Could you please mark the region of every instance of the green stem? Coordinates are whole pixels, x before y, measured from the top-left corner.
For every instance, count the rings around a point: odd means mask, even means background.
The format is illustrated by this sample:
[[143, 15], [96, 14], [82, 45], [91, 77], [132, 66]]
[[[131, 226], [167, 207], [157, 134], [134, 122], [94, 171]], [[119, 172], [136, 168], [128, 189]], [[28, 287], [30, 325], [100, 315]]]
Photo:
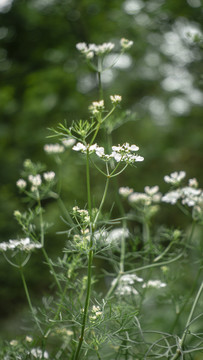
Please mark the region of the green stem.
[[176, 353], [171, 359], [171, 360], [175, 360], [179, 358], [180, 357], [182, 348], [184, 344], [185, 339], [188, 333], [188, 331], [193, 315], [198, 302], [202, 291], [203, 289], [203, 282], [202, 282], [198, 291], [195, 299], [193, 304], [186, 324], [185, 329], [179, 343], [179, 347], [176, 352]]
[[91, 249], [92, 245], [92, 235], [91, 237], [90, 246], [88, 262], [88, 277], [87, 290], [85, 304], [83, 318], [82, 324], [81, 331], [77, 348], [74, 358], [74, 360], [77, 360], [79, 356], [80, 350], [84, 339], [84, 335], [86, 324], [88, 312], [90, 296], [91, 292], [91, 286], [92, 268], [93, 254], [93, 250]]
[[104, 191], [102, 199], [98, 210], [93, 223], [93, 228], [95, 228], [96, 223], [99, 216], [101, 212], [104, 202], [106, 197], [109, 184], [110, 179], [108, 176], [107, 178]]
[[56, 273], [52, 264], [44, 247], [43, 246], [42, 251], [48, 265], [49, 266], [51, 271], [50, 271], [54, 278], [60, 292], [62, 292], [62, 288], [60, 282], [58, 281]]
[[[80, 336], [75, 355], [74, 356], [74, 360], [77, 360], [84, 340], [84, 335], [87, 319], [91, 290], [92, 267], [93, 255], [93, 248], [92, 250], [93, 244], [94, 227], [91, 225], [91, 235], [89, 247], [88, 266], [88, 272], [87, 289], [85, 302], [83, 318]], [[92, 214], [91, 193], [90, 180], [89, 159], [89, 152], [87, 149], [86, 166], [86, 171], [87, 187], [88, 207], [89, 212], [90, 216], [90, 222], [92, 225]]]
[[103, 98], [103, 93], [102, 82], [101, 78], [102, 70], [102, 59], [99, 55], [98, 60], [98, 79], [99, 95], [99, 100], [102, 100]]
[[44, 225], [42, 213], [42, 209], [39, 193], [38, 189], [37, 192], [37, 199], [38, 205], [40, 209], [39, 216], [40, 224], [40, 228], [41, 244], [43, 248], [44, 246]]
[[89, 160], [89, 151], [87, 148], [86, 165], [86, 175], [87, 191], [88, 203], [88, 207], [90, 218], [91, 224], [92, 222], [92, 213], [91, 196], [91, 192], [90, 181], [90, 177]]
[[39, 329], [42, 335], [43, 335], [43, 331], [41, 327], [38, 319], [35, 314], [31, 301], [29, 293], [25, 279], [23, 272], [23, 270], [21, 266], [20, 268], [19, 268], [23, 284], [27, 300], [32, 314], [37, 326]]
[[191, 298], [198, 281], [199, 276], [202, 270], [201, 268], [200, 268], [194, 281], [193, 284], [192, 288], [184, 302], [184, 303], [178, 313], [174, 322], [170, 331], [172, 333], [174, 330], [179, 320], [180, 316], [182, 313], [185, 307], [188, 303], [188, 302]]
[[51, 263], [46, 251], [44, 247], [44, 223], [42, 213], [42, 208], [39, 193], [38, 191], [37, 195], [38, 205], [40, 209], [39, 217], [40, 223], [40, 232], [42, 248], [42, 251], [45, 258], [49, 267], [50, 267], [51, 272], [55, 280], [60, 292], [62, 292], [62, 288], [57, 278], [57, 276], [54, 269], [52, 264]]
[[[53, 320], [54, 323], [55, 319], [56, 321], [61, 311], [62, 305], [63, 307], [63, 302], [68, 288], [68, 284], [66, 284], [66, 285], [63, 292], [60, 303], [57, 310]], [[50, 327], [46, 329], [44, 337], [47, 338], [51, 330], [51, 327], [53, 326]]]

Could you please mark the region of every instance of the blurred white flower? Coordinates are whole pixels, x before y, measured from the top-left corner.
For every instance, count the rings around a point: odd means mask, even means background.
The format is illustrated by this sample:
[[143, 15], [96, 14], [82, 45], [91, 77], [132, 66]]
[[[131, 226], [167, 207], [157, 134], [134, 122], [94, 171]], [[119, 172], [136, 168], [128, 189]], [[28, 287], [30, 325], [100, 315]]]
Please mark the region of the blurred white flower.
[[167, 193], [162, 197], [162, 201], [167, 203], [176, 204], [177, 201], [179, 201], [177, 200], [181, 198], [181, 193], [179, 189], [178, 190], [172, 191], [171, 191]]
[[23, 239], [17, 240], [9, 240], [9, 242], [4, 242], [0, 243], [0, 249], [1, 251], [14, 250], [18, 249], [19, 250], [28, 252], [37, 249], [42, 248], [42, 245], [38, 243], [32, 242], [28, 237]]
[[181, 171], [179, 172], [175, 172], [171, 173], [168, 177], [168, 175], [164, 176], [164, 180], [166, 183], [175, 184], [179, 184], [184, 177], [185, 179], [186, 174], [185, 171]]
[[45, 152], [48, 154], [55, 154], [64, 152], [65, 150], [64, 146], [61, 145], [57, 143], [55, 144], [46, 144], [44, 147]]
[[25, 188], [27, 184], [25, 180], [23, 179], [19, 179], [16, 183], [17, 187], [21, 188], [19, 189], [24, 189]]
[[45, 172], [43, 175], [44, 179], [49, 182], [50, 181], [52, 181], [55, 177], [55, 173], [52, 171], [48, 172]]
[[150, 287], [159, 289], [160, 288], [166, 287], [167, 285], [166, 283], [162, 282], [159, 280], [150, 280], [148, 281], [141, 286], [144, 288], [148, 288]]

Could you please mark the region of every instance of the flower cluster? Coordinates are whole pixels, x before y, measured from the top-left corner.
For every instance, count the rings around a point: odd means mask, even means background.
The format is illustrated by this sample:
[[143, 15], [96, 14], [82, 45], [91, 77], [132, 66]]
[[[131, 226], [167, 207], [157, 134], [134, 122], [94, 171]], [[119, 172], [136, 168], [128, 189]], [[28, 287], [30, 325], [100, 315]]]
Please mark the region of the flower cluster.
[[27, 185], [26, 181], [23, 179], [19, 179], [16, 183], [16, 184], [19, 189], [24, 189]]
[[122, 48], [122, 50], [127, 50], [132, 47], [133, 43], [133, 41], [123, 38], [120, 40], [120, 44]]
[[114, 47], [115, 46], [114, 44], [110, 42], [101, 44], [102, 45], [90, 44], [89, 45], [83, 42], [84, 43], [80, 43], [76, 44], [76, 48], [88, 59], [92, 59], [94, 56], [95, 55], [103, 55], [110, 52]]
[[44, 179], [49, 182], [53, 180], [54, 180], [55, 176], [55, 173], [52, 171], [48, 172], [45, 172], [43, 175]]
[[114, 146], [112, 146], [112, 150], [113, 150], [111, 154], [105, 154], [104, 149], [103, 147], [99, 147], [97, 144], [89, 145], [85, 145], [79, 142], [72, 149], [75, 151], [80, 151], [83, 153], [87, 153], [87, 149], [90, 153], [96, 153], [96, 155], [106, 161], [107, 161], [113, 158], [116, 162], [125, 162], [129, 164], [133, 164], [135, 162], [140, 162], [144, 160], [143, 156], [136, 155], [133, 153], [140, 149], [139, 148], [139, 147], [135, 145], [130, 145], [126, 143], [122, 145]]
[[73, 210], [73, 215], [75, 216], [79, 216], [81, 220], [82, 224], [83, 223], [89, 224], [90, 220], [90, 218], [88, 210], [84, 209], [80, 209], [78, 206], [74, 206], [72, 210]]
[[143, 287], [141, 288], [150, 288], [150, 287], [159, 289], [165, 287], [166, 287], [167, 284], [163, 282], [162, 282], [159, 280], [149, 280], [141, 286]]
[[45, 144], [44, 147], [44, 151], [48, 154], [56, 154], [61, 153], [65, 151], [65, 147], [57, 143], [53, 144]]
[[119, 95], [112, 95], [111, 94], [110, 99], [113, 105], [114, 103], [115, 105], [121, 102], [122, 101], [122, 97]]
[[101, 101], [94, 101], [89, 107], [90, 112], [94, 115], [96, 115], [100, 113], [101, 113], [104, 108], [104, 100], [99, 100]]
[[[42, 178], [40, 174], [32, 175], [31, 173], [29, 176], [28, 174], [28, 179], [31, 184], [31, 191], [34, 192], [38, 190], [38, 189], [42, 184]], [[52, 171], [47, 172], [43, 173], [43, 177], [46, 182], [50, 183], [54, 180], [55, 176], [55, 173]], [[19, 179], [16, 183], [17, 187], [22, 190], [27, 186], [27, 182], [23, 179]]]
[[43, 351], [39, 348], [33, 348], [30, 352], [30, 353], [34, 358], [41, 359], [48, 359], [49, 357], [49, 355], [47, 351]]
[[[146, 186], [144, 189], [145, 192], [144, 193], [136, 192], [130, 192], [128, 199], [131, 204], [142, 203], [145, 205], [150, 205], [153, 203], [159, 203], [161, 200], [161, 193], [159, 192], [159, 188], [158, 186], [154, 186], [152, 187]], [[124, 190], [120, 191], [121, 196], [123, 192], [124, 194]], [[121, 188], [124, 189], [126, 188]]]
[[181, 171], [178, 173], [179, 172], [175, 172], [171, 173], [168, 177], [168, 175], [164, 176], [164, 181], [167, 183], [169, 183], [173, 185], [177, 185], [184, 179], [186, 175], [185, 171]]
[[101, 310], [101, 308], [97, 305], [98, 306], [94, 305], [93, 305], [91, 310], [90, 319], [90, 320], [94, 321], [101, 317], [103, 313]]
[[1, 251], [14, 250], [19, 250], [27, 252], [29, 252], [36, 249], [42, 248], [42, 245], [38, 243], [35, 243], [30, 240], [28, 237], [23, 239], [17, 240], [9, 240], [9, 242], [4, 242], [0, 243], [0, 249]]
[[[116, 292], [116, 294], [121, 295], [128, 295], [132, 294], [134, 295], [138, 295], [138, 292], [133, 286], [135, 282], [143, 282], [143, 279], [138, 277], [136, 274], [127, 274], [121, 276], [117, 285]], [[115, 286], [117, 279], [113, 279], [111, 286]]]
[[133, 189], [128, 187], [120, 187], [119, 190], [119, 194], [125, 198], [126, 198], [131, 194], [133, 193]]
[[64, 138], [66, 139], [62, 139], [62, 143], [65, 148], [67, 148], [71, 147], [75, 144], [76, 140], [73, 138]]
[[[182, 187], [180, 187], [175, 190], [170, 191], [165, 194], [162, 198], [162, 201], [168, 203], [172, 204], [176, 204], [179, 199], [183, 205], [186, 205], [190, 207], [199, 206], [203, 206], [203, 190], [197, 188], [198, 184], [197, 180], [195, 179], [189, 179], [188, 186]], [[173, 173], [169, 176], [164, 176], [164, 180], [172, 184], [177, 184], [185, 177], [186, 173], [183, 171], [179, 172], [181, 173]]]

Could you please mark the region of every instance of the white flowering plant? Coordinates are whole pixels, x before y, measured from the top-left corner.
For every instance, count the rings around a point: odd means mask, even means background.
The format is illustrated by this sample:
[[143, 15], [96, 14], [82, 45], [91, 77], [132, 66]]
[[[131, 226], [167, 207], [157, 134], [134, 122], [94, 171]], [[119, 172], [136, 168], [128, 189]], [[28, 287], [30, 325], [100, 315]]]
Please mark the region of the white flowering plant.
[[[141, 166], [144, 159], [138, 145], [127, 143], [112, 145], [111, 132], [127, 120], [122, 116], [115, 120], [122, 99], [121, 95], [110, 95], [110, 101], [103, 97], [102, 72], [106, 70], [103, 64], [104, 55], [114, 50], [114, 43], [105, 43], [101, 45], [79, 43], [76, 47], [98, 74], [98, 99], [89, 106], [90, 119], [76, 121], [69, 127], [65, 124], [59, 124], [50, 137], [57, 137], [58, 143], [44, 145], [44, 150], [49, 156], [53, 155], [58, 165], [63, 164], [63, 154], [68, 151], [68, 155], [79, 156], [86, 169], [86, 186], [87, 200], [82, 209], [77, 204], [77, 198], [70, 210], [65, 206], [58, 187], [58, 174], [40, 164], [34, 164], [31, 160], [25, 159], [22, 177], [15, 183], [27, 202], [28, 208], [25, 212], [15, 210], [14, 215], [21, 228], [22, 235], [15, 239], [11, 239], [0, 243], [0, 251], [12, 266], [19, 270], [33, 322], [29, 323], [24, 337], [17, 337], [1, 345], [0, 356], [4, 360], [48, 359], [52, 360], [107, 359], [127, 360], [140, 359], [190, 359], [193, 353], [203, 354], [203, 341], [200, 323], [203, 315], [198, 308], [203, 288], [203, 284], [200, 280], [202, 261], [200, 257], [202, 246], [195, 235], [198, 227], [203, 224], [203, 190], [199, 188], [197, 179], [190, 179], [187, 185], [182, 186], [187, 173], [183, 171], [164, 176], [164, 181], [172, 187], [166, 194], [162, 194], [158, 185], [144, 187], [144, 192], [139, 192], [127, 186], [117, 187], [117, 198], [114, 205], [118, 207], [119, 217], [113, 218], [112, 208], [106, 211], [105, 206], [106, 199], [111, 196], [109, 189], [110, 183], [126, 170], [128, 166]], [[38, 252], [42, 252], [45, 263], [48, 267], [53, 280], [52, 289], [52, 296], [43, 297], [41, 306], [36, 306], [31, 298], [25, 276], [26, 268], [31, 256], [36, 256]], [[64, 246], [58, 258], [49, 258], [48, 232], [49, 226], [44, 219], [46, 207], [46, 200], [50, 198], [58, 203], [63, 211], [61, 218], [67, 228], [59, 233], [64, 239]], [[168, 228], [157, 220], [160, 213], [172, 204], [179, 207], [191, 222], [185, 231], [175, 227]], [[179, 292], [174, 289], [184, 280], [184, 269], [189, 264], [197, 271], [191, 291]], [[91, 184], [91, 173], [96, 170], [104, 181], [103, 195], [96, 204]], [[124, 38], [120, 40], [121, 54], [131, 48], [133, 42]], [[185, 310], [188, 316], [185, 324], [180, 320]], [[101, 128], [106, 137], [107, 142], [99, 135]]]

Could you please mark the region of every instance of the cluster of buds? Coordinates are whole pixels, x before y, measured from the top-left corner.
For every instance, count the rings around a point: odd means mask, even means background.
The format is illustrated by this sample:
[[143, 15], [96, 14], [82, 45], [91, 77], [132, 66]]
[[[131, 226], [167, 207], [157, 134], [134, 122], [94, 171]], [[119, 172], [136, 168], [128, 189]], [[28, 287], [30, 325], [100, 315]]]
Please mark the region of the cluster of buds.
[[104, 100], [99, 100], [101, 101], [96, 101], [92, 103], [89, 107], [90, 112], [94, 115], [96, 115], [100, 113], [104, 110]]
[[[32, 186], [31, 187], [31, 191], [35, 193], [42, 184], [42, 178], [40, 174], [32, 175], [30, 174], [28, 177], [28, 179]], [[53, 181], [55, 177], [55, 173], [52, 171], [47, 172], [43, 173], [43, 177], [47, 183], [48, 181], [49, 183]], [[27, 185], [27, 182], [23, 179], [19, 179], [16, 183], [17, 187], [21, 190], [25, 189]]]
[[91, 311], [91, 313], [89, 317], [91, 321], [95, 321], [99, 319], [99, 317], [100, 319], [103, 313], [101, 310], [101, 308], [97, 305], [98, 306], [94, 305], [93, 304]]

